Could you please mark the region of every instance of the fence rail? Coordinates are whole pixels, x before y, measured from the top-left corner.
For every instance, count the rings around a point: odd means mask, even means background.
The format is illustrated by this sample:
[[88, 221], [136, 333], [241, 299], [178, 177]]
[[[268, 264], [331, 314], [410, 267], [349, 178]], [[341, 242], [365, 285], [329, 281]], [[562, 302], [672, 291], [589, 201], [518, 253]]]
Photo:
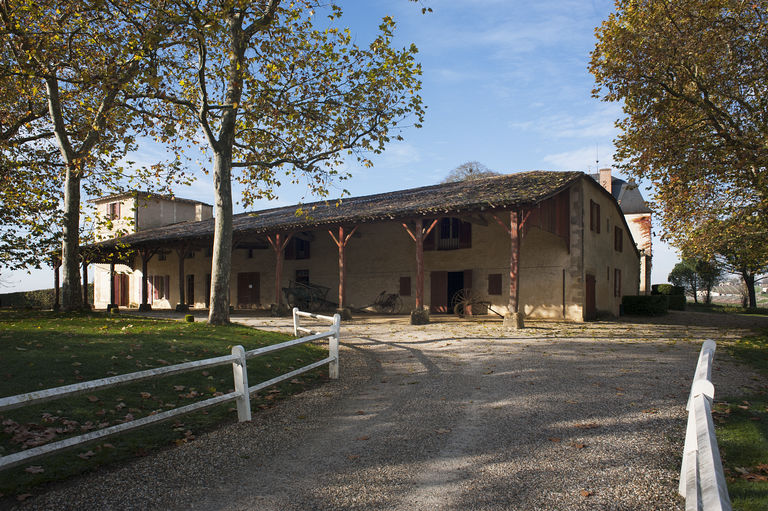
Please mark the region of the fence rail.
[[[332, 317], [305, 313], [294, 309], [294, 332], [310, 332], [305, 328], [300, 328], [297, 321], [298, 317], [308, 317], [331, 322], [330, 329], [285, 342], [247, 351], [241, 346], [234, 346], [230, 355], [172, 365], [49, 389], [41, 390], [0, 399], [0, 412], [14, 409], [33, 404], [85, 393], [158, 377], [183, 373], [232, 363], [235, 391], [225, 394], [130, 421], [0, 457], [0, 470], [11, 468], [43, 456], [121, 432], [138, 428], [229, 401], [235, 401], [237, 405], [238, 421], [251, 421], [250, 396], [255, 392], [329, 363], [329, 378], [338, 379], [339, 357], [340, 316], [336, 314]], [[252, 386], [248, 384], [246, 361], [262, 355], [325, 338], [329, 338], [329, 357]]]
[[687, 407], [689, 411], [678, 492], [686, 499], [686, 511], [731, 511], [731, 507], [714, 429], [712, 417], [712, 405], [714, 394], [714, 387], [711, 381], [712, 362], [716, 348], [715, 341], [708, 340], [703, 343], [694, 375]]

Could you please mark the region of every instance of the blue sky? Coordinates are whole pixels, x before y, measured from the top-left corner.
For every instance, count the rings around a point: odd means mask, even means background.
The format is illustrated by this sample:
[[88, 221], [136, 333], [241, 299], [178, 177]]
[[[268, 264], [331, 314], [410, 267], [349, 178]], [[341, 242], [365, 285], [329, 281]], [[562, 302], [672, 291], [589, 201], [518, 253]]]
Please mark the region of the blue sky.
[[[517, 2], [506, 0], [424, 0], [421, 5], [401, 0], [351, 0], [339, 2], [345, 13], [344, 20], [361, 46], [371, 40], [382, 15], [392, 15], [398, 23], [396, 43], [400, 46], [416, 43], [423, 69], [422, 97], [428, 108], [424, 128], [406, 130], [403, 142], [393, 143], [385, 153], [374, 158], [374, 168], [349, 167], [352, 177], [340, 185], [354, 196], [433, 184], [442, 180], [454, 167], [475, 159], [498, 173], [528, 170], [571, 170], [595, 172], [597, 157], [601, 167], [612, 165], [613, 138], [618, 134], [613, 122], [621, 115], [620, 105], [604, 103], [590, 97], [594, 82], [586, 67], [594, 44], [594, 30], [613, 10], [612, 0], [538, 0], [534, 2]], [[51, 270], [10, 274], [8, 291], [52, 287]], [[678, 257], [656, 237], [654, 241], [653, 283], [665, 282]], [[176, 195], [213, 203], [210, 177], [198, 172], [200, 178], [189, 188], [176, 188]], [[300, 185], [280, 188], [278, 201], [258, 203], [257, 208], [294, 204], [306, 194]], [[148, 143], [133, 160], [149, 163], [163, 156], [158, 148]], [[421, 6], [432, 6], [433, 12], [422, 16]]]

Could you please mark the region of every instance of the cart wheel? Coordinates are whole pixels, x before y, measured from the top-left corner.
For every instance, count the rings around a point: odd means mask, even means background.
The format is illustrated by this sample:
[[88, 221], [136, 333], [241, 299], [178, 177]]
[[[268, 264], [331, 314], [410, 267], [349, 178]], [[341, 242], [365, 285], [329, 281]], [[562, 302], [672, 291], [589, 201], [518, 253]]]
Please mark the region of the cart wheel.
[[398, 295], [394, 301], [393, 310], [393, 314], [398, 314], [402, 312], [403, 307], [403, 303], [401, 297]]
[[450, 303], [454, 313], [455, 314], [462, 318], [466, 310], [468, 304], [471, 304], [472, 297], [471, 296], [471, 288], [465, 288], [456, 292], [452, 297]]

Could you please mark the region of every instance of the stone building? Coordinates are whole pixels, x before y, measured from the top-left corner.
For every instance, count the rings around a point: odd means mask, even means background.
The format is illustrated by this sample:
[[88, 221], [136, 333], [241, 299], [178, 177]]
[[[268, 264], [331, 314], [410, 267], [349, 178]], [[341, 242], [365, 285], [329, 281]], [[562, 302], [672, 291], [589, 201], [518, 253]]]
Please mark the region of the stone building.
[[[306, 283], [327, 290], [328, 305], [361, 308], [372, 304], [381, 292], [399, 294], [406, 312], [423, 305], [433, 314], [450, 313], [456, 292], [469, 289], [474, 296], [489, 303], [491, 311], [472, 311], [504, 314], [518, 311], [530, 317], [584, 321], [602, 312], [618, 315], [622, 295], [635, 295], [640, 291], [641, 252], [637, 249], [633, 230], [615, 196], [585, 173], [533, 171], [358, 197], [300, 205], [304, 214], [296, 214], [298, 205], [235, 215], [230, 298], [231, 306], [242, 309], [269, 308], [293, 299], [289, 290]], [[102, 214], [132, 216], [132, 223], [120, 225], [129, 232], [111, 238], [112, 232], [103, 232], [104, 240], [95, 246], [102, 253], [95, 267], [94, 306], [103, 308], [109, 305], [149, 308], [204, 307], [208, 306], [214, 221], [208, 204], [149, 194], [132, 193], [98, 199], [96, 203]]]

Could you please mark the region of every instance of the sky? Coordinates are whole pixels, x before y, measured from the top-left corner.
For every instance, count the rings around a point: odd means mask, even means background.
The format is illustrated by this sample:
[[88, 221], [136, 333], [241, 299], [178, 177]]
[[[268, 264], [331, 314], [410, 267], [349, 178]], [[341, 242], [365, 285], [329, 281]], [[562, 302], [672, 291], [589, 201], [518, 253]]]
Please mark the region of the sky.
[[[344, 11], [343, 24], [350, 28], [359, 46], [371, 42], [382, 17], [389, 14], [397, 21], [396, 46], [417, 45], [423, 72], [421, 95], [428, 110], [422, 129], [410, 128], [403, 132], [404, 141], [392, 143], [383, 154], [373, 157], [374, 168], [363, 168], [351, 162], [347, 170], [352, 177], [335, 187], [337, 197], [343, 188], [355, 196], [435, 184], [441, 181], [451, 170], [467, 161], [478, 161], [498, 173], [534, 170], [577, 171], [590, 172], [613, 165], [613, 139], [619, 134], [613, 123], [622, 115], [620, 104], [603, 102], [592, 97], [594, 81], [587, 68], [595, 41], [594, 30], [615, 8], [611, 0], [538, 0], [534, 3], [505, 0], [422, 0], [421, 4], [402, 0], [348, 0], [339, 2]], [[2, 293], [52, 287], [51, 269], [10, 273]], [[658, 222], [654, 226], [652, 283], [663, 283], [678, 259], [673, 249], [659, 241]], [[189, 169], [199, 177], [191, 186], [174, 188], [177, 196], [214, 203], [211, 177], [194, 168]], [[301, 185], [280, 187], [277, 201], [261, 201], [249, 210], [288, 205], [311, 200]], [[130, 160], [148, 164], [165, 157], [161, 148], [146, 142]], [[433, 12], [422, 15], [420, 7], [431, 7]], [[245, 210], [236, 204], [235, 213]], [[240, 189], [234, 186], [236, 201]]]

